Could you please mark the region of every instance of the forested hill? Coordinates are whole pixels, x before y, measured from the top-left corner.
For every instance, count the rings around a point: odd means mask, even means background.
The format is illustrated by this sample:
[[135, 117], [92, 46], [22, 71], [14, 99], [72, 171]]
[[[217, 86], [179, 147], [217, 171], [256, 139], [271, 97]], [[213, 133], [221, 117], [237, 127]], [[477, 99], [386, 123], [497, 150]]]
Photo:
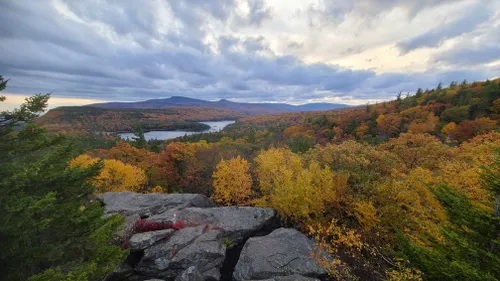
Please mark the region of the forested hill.
[[490, 81], [469, 83], [463, 82], [459, 84], [454, 82], [445, 88], [440, 84], [434, 89], [426, 90], [418, 89], [415, 95], [404, 96], [400, 95], [393, 101], [333, 111], [294, 113], [245, 117], [227, 129], [229, 135], [248, 136], [251, 132], [273, 130], [275, 141], [299, 146], [300, 150], [304, 150], [316, 144], [325, 144], [329, 142], [340, 142], [351, 139], [377, 144], [406, 132], [419, 133], [427, 133], [437, 136], [443, 141], [462, 142], [489, 131], [497, 130], [500, 116], [500, 78]]
[[131, 131], [138, 125], [144, 130], [188, 130], [199, 131], [207, 128], [209, 126], [197, 122], [202, 121], [236, 120], [246, 115], [222, 109], [195, 107], [174, 107], [158, 109], [120, 109], [122, 108], [111, 109], [83, 106], [65, 106], [50, 110], [45, 114], [36, 120], [37, 124], [41, 125], [47, 128], [52, 132], [61, 132], [75, 135], [88, 132], [108, 132]]
[[254, 115], [265, 114], [271, 114], [289, 112], [328, 110], [332, 109], [348, 107], [349, 106], [344, 104], [324, 103], [311, 103], [297, 106], [284, 103], [244, 103], [232, 102], [228, 100], [222, 99], [218, 101], [209, 101], [178, 96], [172, 96], [174, 97], [163, 99], [155, 99], [138, 102], [115, 102], [92, 104], [88, 106], [103, 108], [156, 108], [179, 107], [200, 107], [225, 109], [241, 113]]

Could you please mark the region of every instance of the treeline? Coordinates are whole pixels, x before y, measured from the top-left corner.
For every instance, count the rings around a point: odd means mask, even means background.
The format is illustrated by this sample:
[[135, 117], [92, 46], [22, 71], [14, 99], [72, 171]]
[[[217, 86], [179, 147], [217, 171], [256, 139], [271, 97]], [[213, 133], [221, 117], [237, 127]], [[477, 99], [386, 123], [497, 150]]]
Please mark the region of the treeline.
[[497, 129], [500, 116], [500, 78], [490, 81], [469, 83], [463, 82], [459, 84], [452, 82], [447, 89], [438, 84], [437, 89], [427, 90], [418, 89], [415, 95], [409, 95], [403, 96], [400, 92], [394, 101], [368, 105], [361, 107], [322, 112], [296, 113], [262, 116], [254, 116], [243, 118], [229, 128], [227, 136], [245, 137], [251, 135], [255, 135], [258, 141], [269, 142], [269, 132], [274, 142], [283, 142], [291, 146], [293, 150], [303, 152], [317, 144], [325, 144], [331, 142], [339, 143], [348, 140], [354, 140], [376, 144], [384, 142], [403, 133], [428, 133], [436, 136], [443, 141], [451, 143], [459, 143], [469, 140], [475, 136]]
[[68, 106], [57, 108], [50, 110], [40, 118], [36, 119], [37, 124], [45, 127], [51, 132], [75, 135], [99, 132], [131, 132], [135, 127], [140, 126], [144, 131], [159, 130], [183, 130], [200, 131], [209, 129], [208, 125], [200, 123], [198, 121], [208, 121], [235, 120], [244, 116], [243, 114], [221, 109], [194, 107], [187, 107], [156, 109], [109, 109], [87, 106]]

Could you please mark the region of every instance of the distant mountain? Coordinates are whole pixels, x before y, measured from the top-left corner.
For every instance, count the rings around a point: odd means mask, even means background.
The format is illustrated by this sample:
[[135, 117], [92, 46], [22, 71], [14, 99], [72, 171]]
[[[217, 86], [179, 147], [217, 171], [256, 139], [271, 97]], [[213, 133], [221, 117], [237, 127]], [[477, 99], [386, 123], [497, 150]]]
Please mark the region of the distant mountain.
[[98, 103], [89, 105], [89, 106], [103, 108], [139, 108], [143, 109], [148, 108], [185, 107], [198, 107], [219, 108], [252, 115], [281, 113], [290, 112], [313, 111], [329, 110], [333, 109], [349, 107], [350, 106], [344, 104], [324, 103], [313, 103], [296, 106], [284, 103], [246, 103], [232, 102], [228, 100], [222, 99], [218, 101], [209, 101], [179, 96], [172, 96], [174, 97], [162, 99], [155, 99], [137, 102], [120, 102]]

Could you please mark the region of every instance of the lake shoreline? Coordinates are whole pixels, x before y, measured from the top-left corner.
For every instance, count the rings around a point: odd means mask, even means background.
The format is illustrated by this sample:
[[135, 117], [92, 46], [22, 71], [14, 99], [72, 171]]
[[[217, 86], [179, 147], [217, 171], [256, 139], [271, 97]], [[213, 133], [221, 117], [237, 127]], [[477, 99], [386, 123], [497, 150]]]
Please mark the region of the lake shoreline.
[[[156, 139], [161, 140], [173, 139], [187, 135], [201, 134], [205, 133], [218, 132], [225, 128], [228, 125], [232, 124], [236, 122], [236, 120], [223, 120], [219, 121], [203, 121], [197, 122], [209, 126], [209, 128], [204, 130], [176, 129], [178, 130], [163, 130], [159, 129], [151, 130], [144, 131], [145, 138], [148, 140]], [[133, 132], [123, 132], [120, 131], [111, 133], [118, 136], [122, 139], [130, 139], [134, 137]]]

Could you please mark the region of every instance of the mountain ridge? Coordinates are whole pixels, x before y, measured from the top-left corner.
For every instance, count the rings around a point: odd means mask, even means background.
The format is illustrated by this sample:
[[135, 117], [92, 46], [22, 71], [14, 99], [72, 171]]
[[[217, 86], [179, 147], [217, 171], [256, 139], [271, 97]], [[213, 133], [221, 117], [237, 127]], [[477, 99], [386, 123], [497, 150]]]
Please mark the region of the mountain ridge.
[[225, 109], [241, 113], [253, 115], [268, 114], [292, 112], [315, 111], [330, 110], [334, 109], [350, 107], [349, 105], [332, 103], [311, 103], [300, 105], [293, 105], [285, 103], [251, 103], [235, 102], [225, 99], [221, 99], [217, 101], [211, 101], [181, 96], [173, 96], [169, 98], [156, 99], [134, 102], [113, 102], [89, 104], [88, 106], [102, 108], [127, 108], [146, 109], [157, 108], [180, 107], [204, 107]]

